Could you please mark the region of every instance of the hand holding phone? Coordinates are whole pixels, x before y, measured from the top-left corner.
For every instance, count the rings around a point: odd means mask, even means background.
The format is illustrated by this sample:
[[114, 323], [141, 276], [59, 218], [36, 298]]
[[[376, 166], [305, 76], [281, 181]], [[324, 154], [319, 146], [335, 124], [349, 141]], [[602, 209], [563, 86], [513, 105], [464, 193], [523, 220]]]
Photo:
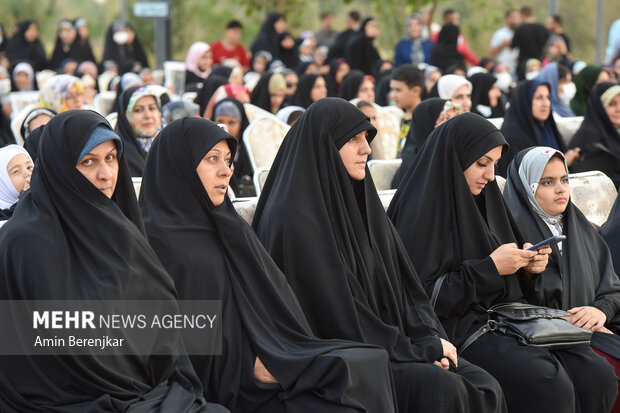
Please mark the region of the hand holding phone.
[[529, 251], [536, 251], [544, 247], [553, 245], [559, 242], [566, 240], [566, 236], [562, 235], [558, 235], [547, 239], [527, 249]]

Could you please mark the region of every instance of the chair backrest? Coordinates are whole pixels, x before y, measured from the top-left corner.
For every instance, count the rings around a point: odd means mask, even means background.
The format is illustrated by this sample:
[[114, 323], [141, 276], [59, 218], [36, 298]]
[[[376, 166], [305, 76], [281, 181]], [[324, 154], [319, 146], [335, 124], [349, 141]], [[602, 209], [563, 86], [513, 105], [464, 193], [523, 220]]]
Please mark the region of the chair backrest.
[[95, 110], [103, 116], [109, 115], [112, 111], [115, 99], [116, 99], [116, 92], [112, 91], [106, 91], [99, 92], [95, 97], [93, 103]]
[[22, 134], [21, 129], [23, 123], [28, 114], [34, 109], [39, 106], [38, 104], [32, 103], [25, 106], [18, 112], [13, 112], [16, 114], [12, 117], [11, 124], [11, 129], [15, 137], [17, 144], [22, 145], [24, 144], [25, 139]]
[[243, 106], [249, 121], [251, 124], [255, 120], [264, 117], [276, 117], [273, 114], [259, 107], [249, 103], [245, 103]]
[[262, 189], [267, 178], [270, 168], [263, 167], [255, 170], [254, 173], [253, 180], [256, 193], [258, 197], [262, 191]]
[[10, 100], [13, 113], [16, 114], [23, 110], [26, 106], [31, 105], [37, 105], [41, 103], [40, 91], [20, 91], [18, 92], [11, 92], [9, 95], [9, 100]]
[[2, 227], [7, 221], [6, 220], [2, 220], [1, 222], [0, 220], [0, 227]]
[[504, 119], [503, 117], [501, 118], [492, 118], [486, 119], [499, 129], [501, 129]]
[[239, 214], [247, 223], [251, 225], [255, 212], [256, 207], [258, 202], [259, 197], [254, 197], [250, 198], [238, 198], [232, 201], [234, 206], [236, 210]]
[[136, 196], [139, 197], [141, 186], [142, 177], [132, 177], [132, 180], [135, 192], [136, 192]]
[[600, 227], [607, 219], [617, 196], [617, 190], [612, 180], [602, 172], [595, 171], [572, 174], [569, 175], [572, 202], [578, 207], [590, 222]]
[[386, 160], [376, 160], [374, 159], [368, 162], [368, 168], [372, 177], [375, 186], [378, 191], [387, 190], [391, 189], [391, 182], [396, 172], [402, 163], [402, 159]]
[[284, 123], [271, 114], [270, 116], [256, 119], [247, 127], [243, 134], [243, 138], [253, 169], [264, 168], [270, 168], [286, 134], [291, 127]]
[[107, 115], [106, 118], [110, 124], [113, 130], [114, 129], [116, 125], [118, 120], [118, 116], [117, 112], [114, 112]]
[[584, 116], [578, 116], [576, 117], [556, 117], [554, 118], [556, 125], [566, 144], [568, 145], [583, 122]]
[[[404, 116], [404, 112], [399, 108], [390, 106], [382, 107], [373, 103], [376, 118], [377, 134], [371, 143], [372, 155], [373, 159], [380, 160], [393, 160], [397, 158], [401, 126], [401, 121]], [[354, 106], [361, 100], [357, 98], [350, 101]]]

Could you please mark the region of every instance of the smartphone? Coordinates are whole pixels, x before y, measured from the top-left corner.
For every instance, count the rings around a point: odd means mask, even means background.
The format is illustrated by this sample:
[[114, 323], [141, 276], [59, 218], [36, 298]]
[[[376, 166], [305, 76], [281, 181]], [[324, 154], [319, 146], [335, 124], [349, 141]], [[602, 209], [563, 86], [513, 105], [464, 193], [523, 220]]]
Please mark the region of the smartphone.
[[531, 251], [535, 251], [544, 247], [552, 245], [565, 240], [566, 236], [562, 235], [558, 235], [547, 239], [527, 249], [527, 250]]

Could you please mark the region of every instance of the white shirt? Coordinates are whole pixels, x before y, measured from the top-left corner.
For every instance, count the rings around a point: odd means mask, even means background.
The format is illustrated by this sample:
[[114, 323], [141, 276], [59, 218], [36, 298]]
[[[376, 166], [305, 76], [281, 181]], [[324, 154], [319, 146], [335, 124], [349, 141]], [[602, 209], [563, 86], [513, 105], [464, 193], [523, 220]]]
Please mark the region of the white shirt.
[[[517, 61], [519, 54], [518, 49], [511, 50], [509, 46], [501, 49], [496, 59], [499, 63], [503, 64], [508, 67], [513, 76], [516, 73]], [[493, 34], [490, 44], [492, 48], [498, 47], [505, 41], [512, 41], [515, 32], [507, 27], [502, 27]]]

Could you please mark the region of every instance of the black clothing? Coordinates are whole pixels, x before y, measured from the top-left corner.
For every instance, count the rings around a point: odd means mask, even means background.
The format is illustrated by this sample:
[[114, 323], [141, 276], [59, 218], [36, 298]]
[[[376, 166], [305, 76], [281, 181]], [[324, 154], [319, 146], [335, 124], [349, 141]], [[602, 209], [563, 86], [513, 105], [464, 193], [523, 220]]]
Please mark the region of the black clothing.
[[358, 34], [360, 30], [354, 30], [349, 28], [340, 33], [330, 48], [327, 56], [326, 63], [331, 63], [335, 60], [340, 58], [344, 58], [345, 54], [345, 47], [351, 38]]
[[355, 33], [346, 43], [344, 49], [344, 57], [352, 69], [357, 69], [366, 74], [371, 74], [374, 65], [381, 57], [373, 44], [374, 38], [367, 37], [365, 33], [365, 27], [369, 22], [375, 20], [371, 18], [367, 18], [363, 22], [359, 32]]
[[119, 107], [117, 122], [115, 127], [115, 131], [119, 136], [123, 142], [124, 156], [128, 165], [130, 176], [135, 177], [141, 177], [147, 152], [141, 147], [137, 139], [137, 136], [127, 118], [126, 112], [130, 99], [134, 92], [144, 86], [135, 86], [127, 89], [116, 99]]
[[544, 56], [544, 48], [550, 34], [544, 25], [537, 23], [530, 23], [526, 24], [523, 24], [515, 29], [511, 45], [511, 48], [519, 48], [518, 67], [518, 76], [519, 80], [525, 79], [525, 64], [527, 60], [533, 58], [542, 61]]
[[0, 148], [11, 144], [15, 144], [16, 142], [13, 132], [11, 128], [11, 119], [5, 113], [0, 102]]
[[38, 37], [34, 42], [28, 42], [25, 38], [25, 33], [31, 24], [38, 24], [33, 20], [25, 20], [17, 24], [19, 30], [11, 39], [6, 49], [6, 54], [13, 66], [22, 61], [26, 61], [31, 64], [35, 72], [40, 71], [47, 68], [47, 58], [42, 43]]
[[272, 109], [269, 90], [269, 82], [274, 73], [269, 72], [262, 74], [258, 82], [252, 92], [251, 99], [251, 103], [256, 106], [268, 112], [273, 114], [274, 112]]
[[[298, 49], [295, 43], [292, 48], [286, 48], [281, 45], [281, 41], [288, 37], [295, 38], [288, 32], [284, 32], [277, 35], [276, 39], [278, 47], [277, 55], [279, 60], [282, 61], [285, 67], [292, 69], [296, 69], [300, 62], [299, 56]], [[298, 71], [298, 75], [300, 74]]]
[[[111, 199], [107, 197], [77, 170], [78, 156], [96, 126], [110, 127], [104, 117], [91, 111], [73, 110], [55, 116], [44, 129], [38, 161], [32, 176], [31, 189], [21, 198], [13, 216], [0, 230], [0, 269], [1, 279], [0, 300], [176, 300], [176, 292], [173, 281], [149, 246], [127, 166], [122, 155], [118, 157], [119, 168], [115, 191]], [[0, 410], [8, 412], [43, 411], [66, 412], [92, 412], [129, 411], [152, 412], [222, 412], [227, 410], [220, 406], [206, 406], [201, 387], [187, 356], [138, 356], [132, 355], [102, 356], [90, 354], [81, 356], [3, 356], [0, 365]], [[182, 343], [166, 340], [154, 342], [154, 352], [161, 350], [166, 354], [183, 354], [183, 349], [174, 349]]]
[[[260, 239], [284, 273], [296, 294], [314, 332], [318, 337], [345, 339], [379, 345], [386, 349], [390, 356], [400, 412], [425, 411], [432, 405], [439, 411], [503, 411], [503, 399], [495, 382], [481, 370], [461, 359], [458, 369], [448, 372], [430, 364], [443, 354], [440, 338], [444, 333], [433, 311], [401, 242], [385, 213], [369, 173], [360, 181], [352, 180], [340, 158], [339, 149], [358, 133], [366, 131], [369, 142], [375, 137], [376, 130], [360, 110], [342, 99], [327, 98], [314, 103], [291, 128], [274, 161], [257, 206], [253, 225]], [[443, 395], [436, 397], [437, 386], [441, 386]]]
[[275, 30], [274, 25], [279, 19], [284, 17], [281, 13], [275, 12], [269, 13], [258, 34], [250, 46], [250, 50], [252, 53], [252, 62], [258, 51], [267, 51], [272, 54], [273, 60], [279, 59], [279, 44], [277, 40], [277, 34]]
[[311, 98], [311, 92], [316, 82], [320, 75], [314, 74], [307, 74], [300, 76], [298, 85], [296, 91], [291, 100], [291, 105], [299, 106], [307, 109], [313, 102]]
[[[154, 143], [146, 164], [140, 202], [150, 240], [162, 261], [175, 280], [181, 299], [222, 300], [223, 322], [223, 355], [192, 358], [209, 399], [225, 405], [235, 412], [389, 412], [394, 410], [386, 352], [376, 347], [351, 342], [319, 340], [311, 335], [310, 329], [297, 300], [282, 274], [260, 243], [249, 225], [240, 217], [227, 197], [221, 205], [214, 206], [196, 172], [196, 167], [212, 147], [226, 139], [234, 157], [236, 140], [210, 121], [196, 118], [187, 118], [175, 121], [165, 128]], [[279, 385], [258, 383], [254, 378], [254, 362], [257, 356], [278, 381]]]
[[392, 188], [397, 188], [406, 172], [409, 167], [414, 164], [418, 153], [428, 137], [434, 129], [437, 120], [445, 104], [446, 100], [438, 98], [428, 98], [420, 103], [413, 112], [412, 117], [411, 124], [404, 147], [401, 154], [402, 162], [395, 174], [391, 184]]
[[243, 134], [249, 123], [243, 104], [234, 98], [230, 97], [222, 100], [215, 105], [213, 112], [214, 116], [211, 120], [215, 121], [215, 114], [218, 106], [225, 102], [233, 102], [241, 114], [241, 124], [237, 149], [237, 153], [234, 160], [234, 172], [229, 184], [233, 191], [237, 197], [252, 197], [256, 196], [256, 192], [253, 181], [254, 171], [249, 156], [247, 148], [243, 139]]
[[615, 84], [610, 82], [594, 85], [589, 95], [584, 119], [570, 143], [570, 148], [580, 147], [584, 160], [574, 163], [575, 171], [600, 170], [610, 177], [616, 186], [620, 186], [620, 134], [611, 122], [600, 99], [601, 95]]
[[464, 65], [464, 58], [462, 54], [457, 51], [458, 38], [460, 31], [458, 26], [448, 23], [442, 27], [438, 37], [437, 43], [431, 55], [430, 64], [437, 67], [445, 73], [451, 73], [446, 70], [451, 66], [458, 65]]
[[532, 115], [532, 100], [535, 89], [541, 84], [534, 80], [529, 80], [523, 82], [516, 88], [511, 97], [509, 107], [506, 111], [501, 129], [502, 134], [504, 135], [510, 146], [508, 152], [504, 154], [500, 160], [497, 173], [505, 178], [508, 166], [518, 151], [533, 146], [548, 146], [559, 150], [564, 153], [567, 151], [566, 145], [556, 126], [552, 113], [550, 112], [548, 119], [543, 122], [537, 121]]
[[212, 74], [202, 81], [202, 88], [200, 88], [194, 101], [194, 103], [199, 104], [200, 108], [199, 114], [202, 118], [206, 109], [211, 98], [215, 92], [219, 87], [223, 85], [228, 84], [228, 79], [218, 75]]
[[118, 64], [120, 73], [121, 75], [131, 70], [134, 63], [137, 62], [144, 68], [149, 67], [147, 57], [142, 45], [136, 33], [134, 41], [131, 44], [127, 43], [120, 45], [115, 42], [113, 38], [114, 33], [119, 26], [128, 26], [135, 34], [135, 31], [129, 24], [125, 23], [114, 22], [108, 27], [105, 39], [103, 57], [102, 62], [112, 60]]
[[[436, 128], [420, 151], [415, 165], [408, 169], [387, 211], [398, 231], [428, 294], [432, 292], [437, 280], [445, 274], [439, 287], [435, 310], [452, 342], [458, 347], [487, 321], [486, 310], [494, 304], [527, 300], [526, 294], [535, 290], [542, 277], [527, 278], [520, 269], [516, 274], [500, 276], [490, 254], [502, 244], [513, 243], [522, 247], [524, 240], [505, 204], [495, 180], [488, 182], [479, 195], [473, 196], [463, 172], [492, 149], [501, 145], [506, 152], [506, 141], [496, 127], [479, 115], [464, 112]], [[577, 405], [582, 412], [609, 411], [617, 393], [615, 376], [611, 367], [587, 347], [553, 351], [520, 345], [514, 338], [491, 333], [482, 336], [463, 351], [463, 356], [492, 373], [502, 386], [510, 412], [574, 411]], [[586, 394], [590, 387], [579, 387], [591, 379], [599, 385], [597, 397]], [[582, 368], [579, 379], [565, 380], [578, 368]], [[573, 354], [584, 363], [568, 364]], [[554, 379], [562, 375], [563, 380], [555, 380], [552, 387], [547, 386], [550, 376]], [[536, 395], [536, 398], [524, 397], [524, 393]], [[571, 399], [576, 392], [578, 402]], [[531, 364], [527, 359], [536, 360], [536, 364]]]
[[341, 85], [340, 86], [339, 97], [345, 100], [349, 101], [357, 98], [358, 96], [359, 90], [365, 78], [366, 74], [359, 70], [353, 69], [344, 77]]
[[78, 32], [75, 39], [72, 44], [68, 45], [63, 44], [62, 40], [57, 35], [55, 46], [48, 66], [57, 72], [60, 67], [62, 62], [66, 59], [73, 59], [80, 63], [87, 61], [96, 62], [88, 39], [82, 40]]
[[[496, 106], [491, 107], [491, 106], [488, 94], [491, 89], [495, 84], [497, 80], [496, 77], [488, 73], [477, 73], [470, 77], [469, 79], [473, 86], [471, 98], [472, 103], [471, 112], [476, 113], [487, 118], [498, 118], [504, 116], [504, 109], [502, 106], [501, 99], [499, 98]], [[479, 105], [487, 107], [491, 111], [488, 113], [481, 112]]]

